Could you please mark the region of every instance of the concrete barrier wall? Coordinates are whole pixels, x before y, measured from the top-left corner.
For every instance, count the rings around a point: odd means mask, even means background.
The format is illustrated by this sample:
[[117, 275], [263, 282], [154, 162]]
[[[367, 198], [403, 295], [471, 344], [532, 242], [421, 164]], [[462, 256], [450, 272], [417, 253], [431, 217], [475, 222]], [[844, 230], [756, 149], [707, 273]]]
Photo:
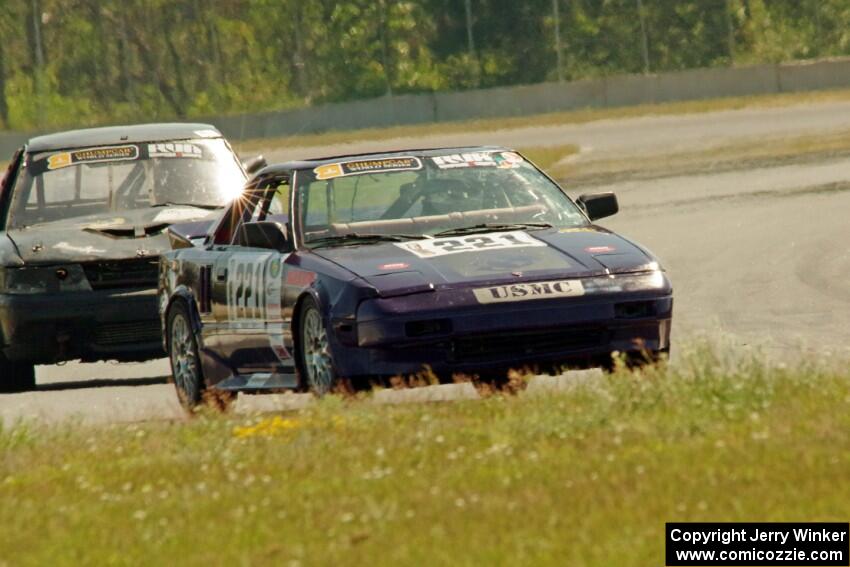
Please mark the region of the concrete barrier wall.
[[[611, 107], [723, 97], [842, 88], [850, 87], [850, 58], [726, 68], [711, 68], [645, 75], [621, 75], [562, 83], [550, 83], [453, 92], [395, 96], [274, 112], [194, 119], [215, 124], [230, 138], [236, 140], [276, 137], [331, 131], [430, 123], [446, 121], [528, 115], [595, 107]], [[24, 133], [0, 132], [0, 156], [8, 156], [30, 136]]]
[[586, 108], [611, 107], [725, 97], [840, 88], [850, 88], [850, 57], [826, 60], [726, 68], [711, 68], [645, 75], [621, 75], [563, 83], [551, 83], [462, 91], [397, 96], [345, 103], [329, 104], [299, 110], [233, 117], [208, 119], [233, 139], [249, 139], [331, 131], [448, 121], [529, 115]]

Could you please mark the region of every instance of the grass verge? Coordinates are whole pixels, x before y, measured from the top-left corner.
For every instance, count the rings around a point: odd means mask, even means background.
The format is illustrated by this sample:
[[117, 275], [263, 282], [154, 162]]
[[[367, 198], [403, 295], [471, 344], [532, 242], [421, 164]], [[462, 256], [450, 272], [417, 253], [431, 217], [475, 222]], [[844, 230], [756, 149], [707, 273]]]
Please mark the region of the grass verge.
[[704, 173], [717, 173], [725, 171], [811, 162], [850, 156], [850, 131], [837, 133], [801, 136], [773, 139], [758, 139], [726, 144], [722, 146], [691, 151], [637, 156], [633, 155], [610, 159], [593, 159], [592, 155], [583, 161], [553, 163], [549, 174], [576, 184], [608, 183], [624, 179], [632, 180]]
[[387, 565], [662, 565], [664, 521], [846, 521], [850, 504], [850, 372], [839, 364], [803, 363], [794, 368], [768, 367], [757, 357], [728, 356], [698, 343], [671, 369], [615, 374], [556, 393], [491, 398], [478, 402], [387, 407], [329, 397], [303, 413], [251, 418], [204, 416], [186, 423], [125, 425], [105, 428], [19, 426], [0, 432], [0, 562], [12, 565], [152, 564]]
[[453, 133], [586, 123], [591, 121], [674, 114], [688, 114], [756, 107], [768, 108], [795, 105], [845, 101], [850, 100], [850, 89], [721, 98], [596, 109], [584, 109], [535, 115], [447, 122], [330, 132], [277, 138], [255, 139], [235, 142], [234, 146], [240, 154], [296, 147], [320, 146], [358, 141], [372, 141]]

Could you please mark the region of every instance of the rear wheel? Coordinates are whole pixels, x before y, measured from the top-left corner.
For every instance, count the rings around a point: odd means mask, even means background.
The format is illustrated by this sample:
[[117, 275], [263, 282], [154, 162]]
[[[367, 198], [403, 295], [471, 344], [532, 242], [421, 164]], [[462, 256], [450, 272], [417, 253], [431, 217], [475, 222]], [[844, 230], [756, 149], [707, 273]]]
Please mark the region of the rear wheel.
[[192, 409], [199, 405], [204, 394], [205, 386], [199, 359], [197, 342], [192, 326], [188, 307], [184, 301], [176, 301], [171, 307], [167, 321], [168, 339], [168, 350], [174, 382], [181, 404], [188, 409]]
[[10, 361], [0, 354], [0, 393], [8, 393], [23, 392], [35, 389], [35, 373], [33, 365], [25, 362]]
[[315, 300], [307, 298], [302, 306], [299, 322], [299, 343], [298, 350], [300, 371], [304, 387], [318, 395], [323, 395], [327, 393], [336, 385], [337, 379], [335, 371], [327, 333], [321, 314]]

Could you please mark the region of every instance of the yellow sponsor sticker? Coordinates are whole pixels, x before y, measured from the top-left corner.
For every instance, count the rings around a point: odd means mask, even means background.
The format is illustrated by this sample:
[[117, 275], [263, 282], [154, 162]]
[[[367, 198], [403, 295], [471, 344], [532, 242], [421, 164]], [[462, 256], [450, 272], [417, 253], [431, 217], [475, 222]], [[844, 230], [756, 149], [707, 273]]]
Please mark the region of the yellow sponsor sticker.
[[66, 153], [54, 154], [48, 158], [48, 162], [47, 169], [52, 170], [57, 169], [69, 166], [72, 164], [72, 160], [70, 152], [64, 152]]
[[314, 170], [317, 180], [326, 180], [342, 176], [343, 172], [341, 164], [335, 163], [337, 164], [328, 164], [317, 167]]

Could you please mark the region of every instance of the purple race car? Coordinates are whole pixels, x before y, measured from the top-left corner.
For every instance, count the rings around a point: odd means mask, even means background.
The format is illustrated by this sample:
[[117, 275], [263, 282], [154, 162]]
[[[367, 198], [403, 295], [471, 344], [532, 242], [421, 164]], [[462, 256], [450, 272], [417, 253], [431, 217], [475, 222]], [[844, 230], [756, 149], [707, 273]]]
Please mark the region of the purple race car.
[[486, 374], [532, 364], [564, 364], [573, 367], [608, 366], [615, 351], [639, 361], [650, 361], [668, 351], [673, 301], [670, 282], [650, 251], [591, 222], [618, 212], [614, 194], [585, 195], [573, 202], [554, 181], [514, 150], [494, 147], [473, 147], [345, 156], [272, 165], [260, 171], [217, 223], [171, 227], [172, 250], [161, 257], [159, 298], [165, 341], [178, 391], [186, 406], [197, 404], [206, 388], [229, 391], [298, 388], [324, 394], [338, 382], [413, 374], [429, 366], [441, 379], [450, 380], [453, 373]]

